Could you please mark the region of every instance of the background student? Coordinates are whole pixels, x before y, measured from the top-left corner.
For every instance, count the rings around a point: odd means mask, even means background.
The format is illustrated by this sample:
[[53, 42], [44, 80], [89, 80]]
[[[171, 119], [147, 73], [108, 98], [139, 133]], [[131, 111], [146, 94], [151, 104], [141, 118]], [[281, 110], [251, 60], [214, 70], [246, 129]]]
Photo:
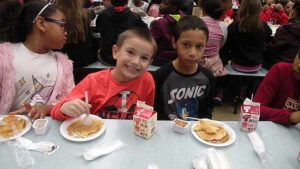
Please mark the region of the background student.
[[[155, 88], [153, 78], [146, 68], [152, 63], [152, 57], [156, 50], [156, 45], [155, 41], [148, 30], [140, 28], [133, 29], [130, 29], [122, 33], [118, 38], [117, 42], [112, 48], [114, 60], [116, 58], [116, 67], [111, 69], [100, 71], [89, 75], [78, 84], [64, 100], [55, 106], [50, 114], [54, 119], [63, 120], [73, 117], [77, 117], [85, 113], [90, 110], [91, 114], [98, 115], [103, 118], [124, 119], [132, 119], [137, 100], [142, 101], [149, 105], [153, 105]], [[84, 102], [85, 94], [86, 90], [88, 93], [89, 103]]]
[[66, 41], [67, 33], [65, 29], [66, 22], [64, 14], [53, 4], [42, 1], [32, 1], [25, 4], [22, 8], [17, 18], [17, 22], [15, 25], [15, 35], [11, 41], [17, 43], [6, 43], [0, 44], [0, 100], [1, 114], [6, 114], [13, 111], [13, 113], [27, 113], [33, 120], [50, 114], [52, 107], [70, 91], [74, 86], [71, 61], [64, 55], [60, 53], [51, 51], [51, 49], [61, 49]]
[[151, 25], [150, 29], [152, 34], [155, 39], [158, 46], [158, 50], [154, 57], [153, 63], [152, 64], [157, 66], [161, 66], [166, 64], [175, 59], [176, 57], [176, 52], [173, 47], [172, 44], [172, 38], [174, 35], [174, 31], [177, 21], [182, 17], [186, 15], [182, 12], [183, 6], [182, 0], [162, 0], [161, 5], [160, 3], [159, 11], [163, 16], [163, 17], [159, 19], [152, 22]]
[[153, 73], [156, 87], [155, 100], [155, 109], [158, 113], [158, 119], [169, 119], [180, 118], [185, 119], [186, 117], [211, 118], [213, 109], [212, 99], [214, 92], [215, 83], [213, 74], [198, 64], [199, 60], [202, 58], [208, 38], [208, 29], [205, 23], [201, 19], [196, 16], [189, 16], [182, 17], [177, 23], [172, 41], [173, 46], [177, 52], [177, 58]]
[[261, 110], [260, 120], [266, 120], [271, 121], [285, 125], [289, 125], [293, 124], [300, 123], [300, 49], [299, 47], [295, 58], [293, 63], [289, 63], [281, 62], [276, 64], [271, 68], [266, 76], [261, 83], [255, 95], [254, 100], [255, 102], [259, 102], [261, 105], [260, 112]]
[[232, 67], [238, 71], [245, 72], [254, 72], [259, 71], [262, 65], [263, 59], [263, 51], [267, 42], [270, 41], [272, 32], [270, 28], [267, 23], [261, 22], [259, 16], [260, 12], [261, 4], [260, 0], [243, 0], [241, 4], [240, 8], [238, 12], [238, 20], [232, 22], [228, 27], [228, 35], [227, 40], [225, 44], [222, 49], [222, 54], [223, 59], [227, 57], [229, 61], [231, 58], [231, 63]]
[[200, 0], [200, 7], [203, 11], [203, 17], [200, 18], [206, 23], [209, 30], [208, 41], [205, 48], [203, 56], [199, 63], [201, 66], [211, 71], [216, 78], [216, 95], [214, 98], [214, 102], [221, 105], [223, 97], [223, 88], [226, 84], [224, 77], [228, 73], [222, 62], [222, 61], [219, 55], [220, 48], [225, 44], [227, 37], [227, 28], [226, 23], [218, 21], [223, 14], [225, 10], [222, 5], [221, 0]]
[[135, 27], [147, 28], [147, 25], [144, 23], [139, 15], [132, 12], [130, 10], [127, 6], [128, 2], [128, 0], [111, 0], [112, 7], [107, 8], [100, 12], [96, 20], [96, 31], [100, 32], [101, 36], [100, 43], [100, 50], [98, 58], [101, 62], [107, 65], [115, 65], [116, 63], [112, 55], [112, 50], [111, 52], [112, 47], [116, 42], [119, 35], [124, 31], [130, 28]]
[[278, 62], [285, 62], [292, 63], [300, 45], [300, 0], [296, 1], [292, 9], [288, 24], [280, 26], [276, 31], [275, 35], [272, 40], [267, 46], [265, 51], [264, 52], [264, 67], [268, 68], [268, 69], [273, 65]]

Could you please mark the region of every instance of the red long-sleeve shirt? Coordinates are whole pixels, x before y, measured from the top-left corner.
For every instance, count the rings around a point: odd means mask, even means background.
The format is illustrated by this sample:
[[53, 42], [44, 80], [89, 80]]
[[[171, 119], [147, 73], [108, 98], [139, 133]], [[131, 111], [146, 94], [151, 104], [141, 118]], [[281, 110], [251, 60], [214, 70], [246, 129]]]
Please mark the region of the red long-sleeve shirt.
[[152, 77], [150, 73], [146, 72], [140, 76], [133, 80], [128, 82], [122, 83], [117, 82], [111, 75], [110, 69], [105, 70], [90, 74], [79, 83], [61, 102], [55, 105], [51, 112], [51, 117], [58, 120], [65, 120], [71, 117], [63, 114], [60, 110], [61, 106], [66, 102], [75, 99], [80, 99], [84, 100], [84, 94], [86, 90], [88, 92], [89, 102], [92, 106], [90, 110], [91, 114], [97, 115], [103, 118], [120, 119], [132, 119], [133, 112], [136, 104], [137, 100], [143, 101], [147, 104], [153, 106], [154, 102], [155, 85]]
[[260, 120], [266, 120], [271, 121], [285, 125], [290, 125], [289, 118], [290, 114], [294, 111], [298, 111], [300, 108], [300, 81], [298, 81], [294, 78], [293, 73], [292, 64], [286, 63], [278, 63], [271, 68], [266, 76], [261, 83], [258, 89], [254, 98], [254, 102], [261, 102], [261, 109]]

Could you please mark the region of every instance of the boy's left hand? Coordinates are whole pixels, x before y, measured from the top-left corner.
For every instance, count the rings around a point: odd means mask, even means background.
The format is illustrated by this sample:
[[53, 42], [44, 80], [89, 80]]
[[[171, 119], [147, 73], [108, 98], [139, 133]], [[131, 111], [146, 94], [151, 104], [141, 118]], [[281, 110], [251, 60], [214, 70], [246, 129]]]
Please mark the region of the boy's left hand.
[[39, 118], [43, 118], [47, 115], [49, 115], [51, 110], [54, 107], [50, 105], [41, 104], [37, 104], [33, 106], [32, 106], [28, 103], [24, 103], [24, 105], [19, 109], [13, 112], [9, 113], [10, 114], [27, 114], [32, 120], [33, 121]]

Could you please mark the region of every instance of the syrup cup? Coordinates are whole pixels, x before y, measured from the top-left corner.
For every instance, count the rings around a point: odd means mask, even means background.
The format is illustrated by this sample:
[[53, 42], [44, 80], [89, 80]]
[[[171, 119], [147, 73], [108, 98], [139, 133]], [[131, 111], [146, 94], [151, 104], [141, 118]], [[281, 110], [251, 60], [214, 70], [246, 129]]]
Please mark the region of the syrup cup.
[[174, 119], [172, 122], [172, 127], [174, 131], [182, 134], [185, 134], [188, 130], [190, 123], [191, 122], [179, 119]]
[[47, 129], [48, 120], [46, 119], [39, 119], [35, 120], [32, 127], [33, 127], [36, 134], [39, 135], [45, 134]]

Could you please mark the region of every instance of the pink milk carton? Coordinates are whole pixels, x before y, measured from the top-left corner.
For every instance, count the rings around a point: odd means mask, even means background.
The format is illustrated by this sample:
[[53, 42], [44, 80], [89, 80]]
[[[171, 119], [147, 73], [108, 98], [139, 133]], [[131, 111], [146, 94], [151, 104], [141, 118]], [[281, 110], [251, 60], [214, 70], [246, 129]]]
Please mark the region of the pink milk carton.
[[247, 97], [241, 106], [239, 124], [239, 126], [242, 131], [246, 131], [248, 132], [255, 131], [258, 124], [258, 123], [260, 116], [260, 103], [254, 102], [253, 102], [249, 99]]
[[144, 102], [138, 101], [135, 110], [133, 117], [134, 127], [133, 129], [135, 134], [143, 138], [148, 139], [156, 132], [157, 114], [154, 110], [153, 112], [153, 107], [150, 106], [145, 104]]

